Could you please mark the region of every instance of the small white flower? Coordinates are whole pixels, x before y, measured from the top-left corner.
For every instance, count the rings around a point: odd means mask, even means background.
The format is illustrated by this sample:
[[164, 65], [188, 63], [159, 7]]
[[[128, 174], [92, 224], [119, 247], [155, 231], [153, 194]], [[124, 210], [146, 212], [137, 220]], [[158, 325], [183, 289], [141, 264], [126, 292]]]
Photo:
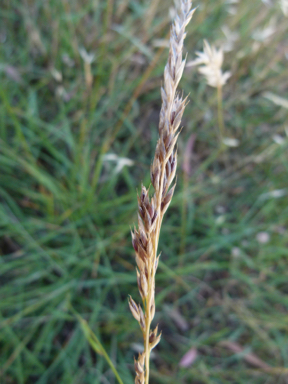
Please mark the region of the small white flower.
[[231, 74], [230, 72], [226, 72], [222, 73], [222, 69], [221, 68], [224, 60], [223, 49], [221, 48], [217, 50], [215, 46], [210, 46], [208, 42], [204, 39], [204, 47], [203, 52], [196, 52], [198, 58], [195, 60], [187, 63], [187, 67], [192, 66], [201, 65], [199, 68], [199, 72], [204, 75], [207, 81], [208, 85], [216, 88], [224, 85], [227, 81]]

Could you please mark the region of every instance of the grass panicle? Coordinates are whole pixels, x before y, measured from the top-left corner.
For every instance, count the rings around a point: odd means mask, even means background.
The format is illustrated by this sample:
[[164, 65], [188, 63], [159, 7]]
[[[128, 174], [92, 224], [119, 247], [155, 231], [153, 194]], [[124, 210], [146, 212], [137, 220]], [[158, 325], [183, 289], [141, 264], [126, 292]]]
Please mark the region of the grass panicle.
[[217, 88], [226, 84], [231, 75], [230, 71], [222, 72], [222, 67], [224, 59], [223, 48], [218, 49], [214, 46], [209, 45], [208, 41], [204, 40], [204, 45], [203, 52], [196, 52], [198, 58], [191, 62], [187, 63], [187, 66], [191, 66], [200, 65], [199, 72], [204, 75], [209, 86]]
[[210, 46], [208, 42], [204, 39], [204, 45], [203, 52], [196, 52], [198, 58], [191, 62], [187, 64], [189, 66], [200, 65], [199, 72], [205, 77], [208, 84], [212, 87], [217, 88], [218, 117], [219, 133], [220, 147], [222, 147], [225, 134], [225, 128], [223, 114], [222, 88], [227, 82], [231, 75], [230, 71], [223, 72], [222, 68], [224, 57], [223, 50], [222, 48], [218, 49], [214, 46]]
[[149, 199], [149, 192], [143, 185], [138, 201], [138, 229], [134, 228], [132, 235], [132, 241], [136, 254], [138, 288], [142, 299], [144, 311], [141, 306], [136, 304], [133, 299], [129, 297], [129, 304], [132, 314], [139, 323], [143, 333], [144, 343], [144, 351], [135, 362], [136, 378], [136, 384], [149, 384], [149, 363], [151, 350], [159, 343], [161, 336], [158, 332], [158, 326], [154, 331], [150, 330], [155, 313], [155, 276], [158, 264], [157, 250], [161, 226], [164, 215], [171, 201], [175, 188], [175, 184], [170, 188], [176, 173], [177, 157], [176, 143], [179, 135], [179, 129], [186, 102], [177, 92], [177, 87], [182, 76], [186, 60], [182, 58], [184, 40], [186, 36], [185, 28], [191, 19], [195, 9], [191, 10], [192, 0], [182, 0], [171, 31], [169, 57], [164, 73], [164, 86], [161, 90], [162, 98], [162, 106], [160, 114], [159, 131], [159, 137], [156, 148], [155, 155], [151, 168], [151, 181], [155, 191], [153, 197]]

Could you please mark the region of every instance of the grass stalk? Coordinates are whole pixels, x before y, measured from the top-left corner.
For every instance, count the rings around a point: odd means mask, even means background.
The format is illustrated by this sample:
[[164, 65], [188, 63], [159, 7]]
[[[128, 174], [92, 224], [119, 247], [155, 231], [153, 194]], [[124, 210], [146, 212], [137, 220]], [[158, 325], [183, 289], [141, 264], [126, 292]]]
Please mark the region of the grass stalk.
[[222, 86], [220, 82], [217, 87], [217, 105], [218, 121], [219, 133], [220, 147], [224, 146], [223, 145], [223, 139], [225, 136], [225, 128], [223, 114], [223, 102], [222, 97], [223, 99], [222, 92]]
[[162, 106], [160, 114], [159, 131], [159, 137], [156, 148], [155, 155], [151, 168], [151, 181], [155, 191], [153, 197], [149, 198], [149, 192], [143, 185], [138, 201], [138, 229], [134, 228], [132, 235], [132, 241], [136, 254], [138, 288], [142, 299], [144, 311], [141, 306], [136, 304], [133, 299], [129, 297], [129, 305], [134, 318], [138, 321], [143, 334], [144, 344], [144, 352], [135, 360], [136, 384], [149, 384], [150, 362], [151, 350], [160, 342], [161, 332], [158, 336], [158, 326], [151, 332], [151, 323], [155, 314], [155, 276], [158, 265], [159, 257], [157, 257], [160, 232], [163, 218], [173, 196], [175, 185], [170, 188], [175, 176], [177, 164], [177, 157], [176, 142], [180, 133], [179, 128], [186, 104], [186, 99], [182, 99], [177, 92], [177, 87], [182, 76], [186, 60], [182, 60], [183, 43], [186, 36], [185, 29], [195, 10], [191, 10], [192, 4], [191, 0], [182, 0], [178, 14], [171, 29], [169, 57], [164, 73], [164, 86], [161, 90], [162, 98]]

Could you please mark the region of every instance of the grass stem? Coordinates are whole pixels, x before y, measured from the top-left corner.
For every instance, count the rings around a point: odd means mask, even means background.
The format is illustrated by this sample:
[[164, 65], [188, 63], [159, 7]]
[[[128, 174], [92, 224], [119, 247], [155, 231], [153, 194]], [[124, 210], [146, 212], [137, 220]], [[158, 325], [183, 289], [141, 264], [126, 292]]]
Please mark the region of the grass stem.
[[224, 122], [223, 113], [222, 86], [220, 83], [217, 87], [217, 104], [218, 116], [218, 120], [219, 134], [220, 148], [222, 148], [223, 144], [223, 140], [225, 133], [225, 129]]

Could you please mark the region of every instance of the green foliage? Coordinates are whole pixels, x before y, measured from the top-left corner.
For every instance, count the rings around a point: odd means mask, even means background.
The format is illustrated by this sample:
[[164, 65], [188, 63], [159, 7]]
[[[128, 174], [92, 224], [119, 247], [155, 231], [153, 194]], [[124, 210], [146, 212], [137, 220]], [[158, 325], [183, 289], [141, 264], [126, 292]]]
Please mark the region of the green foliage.
[[[161, 103], [160, 89], [167, 53], [165, 48], [156, 47], [157, 40], [167, 38], [171, 2], [130, 0], [30, 1], [10, 0], [2, 3], [0, 18], [0, 236], [0, 382], [4, 384], [54, 383], [85, 384], [116, 383], [115, 377], [106, 360], [91, 349], [70, 306], [85, 319], [115, 366], [125, 384], [133, 384], [133, 356], [141, 339], [140, 330], [128, 310], [127, 295], [137, 298], [134, 256], [130, 236], [130, 227], [136, 220], [137, 201], [135, 192], [142, 181], [149, 185], [149, 168], [156, 142], [158, 117]], [[151, 382], [165, 384], [286, 383], [287, 377], [280, 370], [288, 364], [288, 292], [287, 243], [288, 239], [287, 176], [287, 109], [262, 96], [267, 91], [287, 99], [287, 22], [278, 5], [269, 6], [260, 1], [243, 0], [234, 5], [235, 14], [227, 12], [232, 7], [222, 0], [193, 2], [199, 6], [188, 29], [186, 44], [189, 60], [195, 59], [195, 50], [201, 50], [204, 38], [217, 45], [226, 39], [221, 29], [225, 25], [239, 34], [232, 51], [225, 53], [224, 68], [233, 73], [223, 89], [226, 135], [239, 140], [240, 145], [219, 154], [217, 136], [217, 102], [214, 90], [208, 87], [195, 68], [187, 68], [181, 86], [190, 99], [184, 118], [179, 146], [178, 179], [175, 194], [163, 225], [159, 248], [162, 254], [156, 281], [156, 319], [163, 334], [152, 361]], [[91, 67], [93, 82], [91, 88], [87, 82], [87, 66], [78, 52], [81, 47], [95, 54]], [[198, 350], [198, 357], [191, 367], [179, 368], [180, 359], [192, 346]], [[244, 358], [250, 351], [276, 370], [264, 371]], [[268, 26], [272, 19], [274, 33], [263, 42], [256, 33]], [[243, 347], [243, 353], [236, 353], [223, 347], [222, 340], [229, 340]], [[135, 164], [121, 168], [119, 158], [129, 158]], [[192, 134], [196, 135], [193, 150], [185, 151]], [[186, 160], [190, 167], [190, 175], [185, 174], [181, 167]]]

